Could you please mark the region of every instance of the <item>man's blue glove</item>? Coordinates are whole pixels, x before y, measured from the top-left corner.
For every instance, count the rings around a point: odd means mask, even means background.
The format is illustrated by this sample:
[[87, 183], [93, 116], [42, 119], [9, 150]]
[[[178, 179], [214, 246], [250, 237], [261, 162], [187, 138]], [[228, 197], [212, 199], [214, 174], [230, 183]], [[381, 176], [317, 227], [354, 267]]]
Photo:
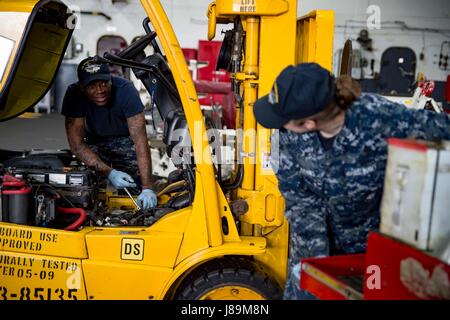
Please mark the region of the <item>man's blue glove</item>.
[[156, 206], [157, 204], [157, 197], [153, 190], [149, 189], [143, 189], [143, 190], [137, 199], [137, 202], [141, 204], [140, 205], [143, 210], [147, 210]]
[[113, 169], [108, 176], [109, 181], [113, 184], [116, 189], [131, 187], [136, 187], [136, 183], [135, 185], [133, 178], [131, 176], [124, 172]]

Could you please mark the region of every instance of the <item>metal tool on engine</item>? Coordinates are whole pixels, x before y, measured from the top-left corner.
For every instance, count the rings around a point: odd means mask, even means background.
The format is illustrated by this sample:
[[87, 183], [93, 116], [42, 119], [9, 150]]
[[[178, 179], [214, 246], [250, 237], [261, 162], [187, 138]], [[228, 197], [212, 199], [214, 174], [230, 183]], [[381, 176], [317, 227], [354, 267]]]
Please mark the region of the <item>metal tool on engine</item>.
[[137, 203], [133, 197], [130, 193], [128, 189], [125, 187], [124, 189], [125, 191], [128, 195], [136, 207], [140, 212], [141, 208]]

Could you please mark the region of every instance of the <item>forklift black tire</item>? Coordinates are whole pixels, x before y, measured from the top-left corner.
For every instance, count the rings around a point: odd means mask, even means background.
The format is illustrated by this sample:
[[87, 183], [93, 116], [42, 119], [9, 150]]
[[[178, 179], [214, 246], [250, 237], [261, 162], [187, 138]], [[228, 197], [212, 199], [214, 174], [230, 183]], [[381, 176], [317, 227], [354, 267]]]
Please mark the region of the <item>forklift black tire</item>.
[[175, 299], [182, 300], [277, 300], [282, 299], [282, 291], [278, 284], [274, 281], [264, 272], [255, 266], [253, 262], [246, 258], [231, 256], [221, 259], [215, 259], [208, 262], [198, 268], [188, 275], [182, 282], [178, 288]]

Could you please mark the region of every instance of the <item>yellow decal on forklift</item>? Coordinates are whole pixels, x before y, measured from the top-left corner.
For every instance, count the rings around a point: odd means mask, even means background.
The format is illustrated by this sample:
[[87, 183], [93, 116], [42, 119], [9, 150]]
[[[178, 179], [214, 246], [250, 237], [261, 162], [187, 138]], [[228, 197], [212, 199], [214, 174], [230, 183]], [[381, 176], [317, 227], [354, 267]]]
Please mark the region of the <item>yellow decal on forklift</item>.
[[[66, 261], [60, 261], [51, 259], [41, 258], [36, 261], [35, 257], [5, 255], [7, 254], [0, 254], [0, 276], [8, 276], [22, 278], [38, 278], [41, 280], [53, 280], [55, 275], [54, 271], [72, 271], [77, 270], [78, 267], [76, 262]], [[33, 273], [33, 268], [39, 268], [40, 272]]]
[[241, 12], [239, 13], [247, 12], [251, 13], [256, 12], [256, 0], [234, 0], [233, 5], [233, 12]]
[[0, 227], [0, 247], [4, 248], [17, 249], [21, 249], [38, 252], [42, 250], [42, 243], [48, 242], [52, 243], [56, 243], [58, 240], [58, 235], [56, 234], [41, 232], [37, 235], [29, 230], [23, 230], [5, 227]]
[[34, 288], [27, 287], [23, 287], [16, 291], [12, 291], [5, 287], [0, 287], [0, 300], [78, 300], [76, 295], [77, 289], [51, 288], [42, 288], [38, 287]]
[[143, 260], [144, 250], [144, 240], [142, 239], [130, 239], [124, 238], [123, 240], [122, 238], [121, 255], [121, 259], [124, 260], [132, 260], [141, 261]]
[[4, 252], [0, 252], [0, 300], [14, 300], [18, 299], [23, 300], [52, 300], [57, 299], [64, 300], [69, 299], [74, 300], [85, 297], [85, 293], [82, 276], [81, 264], [79, 260], [68, 259], [36, 255], [23, 254]]

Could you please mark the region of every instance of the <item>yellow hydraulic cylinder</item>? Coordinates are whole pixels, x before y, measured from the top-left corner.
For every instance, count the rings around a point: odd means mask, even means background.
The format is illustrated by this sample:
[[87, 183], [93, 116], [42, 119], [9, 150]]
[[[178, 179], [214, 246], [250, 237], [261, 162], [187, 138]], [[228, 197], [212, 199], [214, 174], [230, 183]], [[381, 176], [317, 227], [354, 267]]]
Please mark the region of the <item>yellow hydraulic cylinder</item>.
[[246, 47], [244, 71], [247, 75], [258, 75], [258, 62], [259, 40], [259, 17], [248, 17], [246, 20]]
[[244, 91], [244, 112], [243, 135], [243, 152], [242, 156], [244, 169], [244, 173], [242, 185], [242, 189], [247, 190], [254, 190], [255, 182], [256, 148], [256, 121], [253, 114], [253, 107], [256, 100], [258, 91], [257, 85], [254, 81], [258, 76], [258, 63], [259, 41], [259, 17], [248, 17], [245, 21], [246, 25], [246, 39], [245, 54], [244, 73], [246, 78], [243, 83]]

